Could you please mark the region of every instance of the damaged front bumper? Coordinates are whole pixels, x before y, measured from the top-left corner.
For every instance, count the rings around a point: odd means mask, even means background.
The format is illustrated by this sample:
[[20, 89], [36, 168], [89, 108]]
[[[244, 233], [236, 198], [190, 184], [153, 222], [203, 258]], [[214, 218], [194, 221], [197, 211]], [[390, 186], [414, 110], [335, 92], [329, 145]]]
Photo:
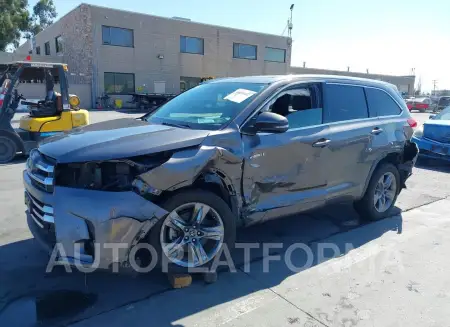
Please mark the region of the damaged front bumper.
[[26, 169], [23, 173], [23, 178], [25, 189], [25, 202], [27, 206], [27, 220], [29, 228], [36, 240], [50, 253], [55, 254], [55, 245], [58, 245], [58, 254], [56, 258], [56, 263], [65, 264], [80, 264], [102, 269], [109, 269], [113, 263], [128, 264], [130, 251], [167, 212], [162, 208], [131, 191], [125, 192], [109, 192], [61, 187], [55, 186], [52, 193], [40, 189], [35, 186]]

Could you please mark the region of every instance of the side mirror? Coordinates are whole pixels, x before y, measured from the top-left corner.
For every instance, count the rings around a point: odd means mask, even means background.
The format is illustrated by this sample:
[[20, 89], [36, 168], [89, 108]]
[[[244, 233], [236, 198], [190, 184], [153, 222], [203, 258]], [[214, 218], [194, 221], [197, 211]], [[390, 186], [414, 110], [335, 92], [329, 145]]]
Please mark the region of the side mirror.
[[258, 116], [254, 126], [257, 132], [281, 133], [282, 133], [287, 131], [289, 127], [289, 123], [287, 119], [283, 116], [275, 113], [269, 112], [263, 112]]
[[435, 118], [435, 116], [436, 115], [432, 114], [429, 116], [429, 120], [430, 118], [431, 120]]

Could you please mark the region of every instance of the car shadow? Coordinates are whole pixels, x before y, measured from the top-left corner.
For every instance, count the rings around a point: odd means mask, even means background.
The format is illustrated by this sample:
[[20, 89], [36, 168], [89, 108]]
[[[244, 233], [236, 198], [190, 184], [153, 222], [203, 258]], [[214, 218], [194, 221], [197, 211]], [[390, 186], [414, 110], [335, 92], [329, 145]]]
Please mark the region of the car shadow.
[[435, 171], [437, 172], [450, 173], [450, 166], [449, 162], [441, 160], [428, 158], [420, 158], [420, 156], [416, 163], [414, 167], [424, 169]]
[[[83, 321], [119, 308], [125, 310], [139, 305], [140, 301], [148, 299], [149, 318], [154, 326], [163, 327], [174, 326], [177, 321], [205, 310], [249, 295], [255, 292], [279, 285], [284, 280], [295, 273], [283, 262], [277, 263], [274, 269], [264, 272], [260, 265], [267, 256], [286, 253], [290, 247], [300, 244], [307, 245], [311, 250], [312, 262], [304, 251], [293, 251], [291, 263], [298, 267], [305, 266], [304, 270], [320, 265], [332, 258], [346, 255], [348, 250], [360, 247], [390, 231], [402, 233], [402, 219], [401, 212], [393, 217], [368, 224], [362, 222], [350, 206], [337, 205], [309, 213], [275, 220], [239, 230], [237, 237], [238, 248], [233, 251], [233, 262], [237, 272], [224, 271], [220, 273], [216, 284], [206, 285], [195, 275], [193, 286], [183, 289], [173, 290], [169, 285], [166, 275], [156, 270], [146, 274], [123, 273], [119, 274], [108, 271], [97, 271], [93, 273], [84, 273], [74, 270], [70, 273], [66, 272], [63, 267], [55, 267], [52, 272], [45, 272], [49, 256], [39, 249], [33, 238], [0, 246], [0, 325], [9, 326], [16, 325], [27, 326], [26, 322], [31, 319], [47, 325], [79, 322], [83, 327]], [[134, 315], [121, 318], [122, 325], [148, 326], [148, 319], [136, 320]], [[320, 252], [320, 244], [331, 244], [332, 251]], [[242, 247], [253, 245], [250, 256], [246, 257]], [[259, 281], [249, 278], [254, 272], [258, 277]], [[251, 267], [251, 271], [243, 274], [247, 267]], [[166, 304], [159, 302], [163, 296]], [[32, 312], [28, 316], [26, 310]]]

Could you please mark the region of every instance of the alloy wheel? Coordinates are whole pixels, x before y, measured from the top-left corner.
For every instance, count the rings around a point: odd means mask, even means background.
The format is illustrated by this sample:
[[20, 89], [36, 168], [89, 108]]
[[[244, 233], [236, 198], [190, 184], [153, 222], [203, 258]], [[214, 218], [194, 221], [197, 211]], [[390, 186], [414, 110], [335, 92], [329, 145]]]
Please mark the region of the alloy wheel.
[[224, 240], [224, 225], [221, 217], [213, 208], [203, 203], [194, 202], [184, 204], [176, 208], [168, 214], [163, 223], [160, 234], [160, 243], [164, 253], [170, 261], [177, 265], [184, 267], [199, 267], [211, 261], [218, 253], [222, 247]]
[[375, 189], [373, 202], [375, 208], [378, 212], [383, 213], [387, 211], [392, 205], [394, 201], [397, 191], [397, 184], [395, 176], [392, 172], [386, 172], [381, 176], [376, 185]]

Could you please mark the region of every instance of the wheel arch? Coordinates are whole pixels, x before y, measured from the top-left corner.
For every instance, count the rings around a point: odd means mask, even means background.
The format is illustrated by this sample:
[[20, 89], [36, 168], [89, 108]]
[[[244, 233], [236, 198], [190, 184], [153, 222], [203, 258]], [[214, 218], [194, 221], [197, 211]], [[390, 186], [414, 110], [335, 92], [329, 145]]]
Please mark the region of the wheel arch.
[[[199, 174], [192, 184], [183, 186], [171, 191], [165, 191], [158, 197], [157, 202], [161, 203], [174, 196], [178, 193], [190, 190], [197, 190], [199, 189], [209, 191], [222, 199], [229, 207], [235, 217], [240, 217], [240, 210], [236, 192], [233, 185], [227, 176], [222, 172], [216, 169], [210, 169], [212, 170], [204, 171]], [[240, 223], [237, 218], [237, 223]]]
[[[399, 169], [399, 167], [403, 162], [403, 156], [401, 152], [388, 152], [377, 160], [373, 162], [368, 175], [365, 181], [364, 186], [362, 190], [361, 195], [362, 197], [366, 192], [368, 187], [374, 173], [378, 167], [385, 163], [390, 163], [392, 164]], [[405, 180], [404, 181], [402, 177], [401, 186], [403, 189]]]

